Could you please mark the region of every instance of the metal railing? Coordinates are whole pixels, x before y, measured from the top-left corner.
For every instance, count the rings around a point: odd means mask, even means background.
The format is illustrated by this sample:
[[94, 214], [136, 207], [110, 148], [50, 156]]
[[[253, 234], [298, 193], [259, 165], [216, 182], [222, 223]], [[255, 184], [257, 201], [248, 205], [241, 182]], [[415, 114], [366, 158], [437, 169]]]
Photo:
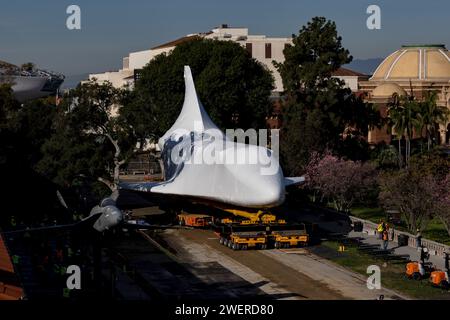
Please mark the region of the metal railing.
[[[431, 254], [439, 256], [444, 256], [444, 252], [450, 252], [450, 246], [427, 239], [423, 238], [422, 237], [421, 242], [422, 246], [427, 248]], [[398, 239], [399, 235], [404, 235], [408, 237], [408, 246], [413, 248], [417, 248], [417, 237], [407, 232], [396, 230], [394, 228], [391, 240], [398, 243]], [[353, 223], [357, 221], [363, 223], [363, 232], [364, 232], [370, 235], [375, 235], [378, 224], [352, 216], [349, 216]]]

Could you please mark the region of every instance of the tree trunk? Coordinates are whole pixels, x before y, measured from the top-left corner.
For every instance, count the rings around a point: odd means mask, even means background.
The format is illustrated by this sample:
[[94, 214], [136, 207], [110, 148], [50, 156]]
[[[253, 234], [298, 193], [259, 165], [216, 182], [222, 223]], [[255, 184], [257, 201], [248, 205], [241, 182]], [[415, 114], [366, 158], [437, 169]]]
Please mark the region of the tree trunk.
[[120, 168], [125, 162], [125, 160], [119, 160], [119, 158], [121, 154], [121, 152], [120, 148], [118, 144], [118, 140], [113, 139], [110, 134], [106, 133], [105, 135], [110, 141], [113, 145], [115, 149], [114, 160], [113, 183], [115, 184], [115, 188], [116, 190], [119, 183]]
[[449, 223], [450, 221], [444, 217], [441, 216], [439, 217], [444, 226], [446, 230], [450, 237], [450, 223]]
[[406, 138], [406, 145], [405, 156], [405, 160], [406, 168], [410, 167], [409, 166], [410, 158], [410, 139], [408, 135]]

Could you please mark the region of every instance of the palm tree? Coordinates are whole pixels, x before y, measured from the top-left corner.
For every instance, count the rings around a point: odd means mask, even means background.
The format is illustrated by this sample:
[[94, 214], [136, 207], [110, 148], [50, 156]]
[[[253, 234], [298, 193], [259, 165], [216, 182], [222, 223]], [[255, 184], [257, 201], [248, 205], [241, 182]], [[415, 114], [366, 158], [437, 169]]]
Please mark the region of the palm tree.
[[404, 102], [406, 131], [405, 132], [405, 137], [407, 145], [406, 152], [407, 152], [406, 161], [407, 168], [409, 165], [411, 154], [411, 141], [413, 138], [414, 133], [414, 129], [418, 129], [420, 126], [420, 122], [418, 117], [420, 105], [414, 98], [415, 97], [411, 97]]
[[426, 132], [427, 142], [427, 148], [430, 152], [432, 141], [432, 136], [436, 136], [436, 124], [445, 124], [448, 120], [450, 113], [448, 109], [437, 105], [437, 94], [434, 90], [433, 92], [427, 92], [424, 99], [420, 103], [420, 108], [418, 116], [420, 131], [421, 133], [425, 128]]
[[399, 97], [398, 94], [394, 93], [391, 100], [388, 104], [388, 123], [389, 127], [394, 130], [398, 140], [398, 146], [399, 166], [401, 169], [403, 163], [401, 145], [401, 140], [403, 136], [405, 129], [403, 121], [400, 99], [400, 95]]
[[417, 116], [419, 108], [419, 105], [413, 96], [399, 96], [395, 93], [393, 96], [392, 102], [389, 103], [388, 108], [389, 121], [392, 129], [394, 130], [399, 141], [399, 154], [400, 168], [401, 166], [401, 140], [404, 135], [405, 138], [405, 164], [408, 168], [411, 152], [411, 144], [410, 142], [413, 136], [414, 129], [419, 126], [419, 121]]

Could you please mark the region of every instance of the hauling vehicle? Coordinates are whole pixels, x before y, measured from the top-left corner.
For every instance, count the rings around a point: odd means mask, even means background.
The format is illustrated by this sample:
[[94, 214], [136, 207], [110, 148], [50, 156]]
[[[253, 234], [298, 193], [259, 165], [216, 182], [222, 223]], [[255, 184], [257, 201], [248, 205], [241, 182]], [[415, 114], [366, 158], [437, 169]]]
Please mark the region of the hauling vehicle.
[[234, 250], [261, 249], [266, 249], [268, 245], [268, 239], [264, 225], [256, 227], [254, 226], [230, 225], [223, 225], [218, 229], [222, 229], [218, 232], [219, 238], [219, 242], [224, 245]]
[[449, 261], [449, 253], [444, 253], [445, 257], [445, 271], [439, 270], [432, 271], [430, 277], [430, 282], [431, 282], [433, 286], [448, 290], [450, 289], [450, 283], [449, 278], [450, 274]]
[[259, 249], [276, 248], [287, 248], [307, 245], [309, 241], [309, 236], [305, 224], [288, 224], [284, 219], [279, 219], [271, 213], [260, 210], [254, 212], [234, 209], [224, 209], [225, 212], [232, 213], [234, 216], [221, 219], [216, 226], [216, 233], [218, 234], [220, 243], [229, 247], [235, 250], [245, 250], [251, 248]]
[[208, 215], [202, 214], [193, 214], [182, 211], [182, 212], [177, 215], [178, 222], [180, 226], [185, 226], [201, 228], [208, 227], [212, 222], [212, 217]]
[[420, 259], [419, 261], [411, 262], [407, 263], [406, 268], [406, 275], [409, 279], [420, 280], [429, 277], [434, 270], [432, 263], [428, 262], [430, 256], [427, 248], [421, 247]]
[[282, 248], [287, 248], [301, 246], [306, 246], [309, 242], [309, 236], [306, 230], [305, 224], [300, 224], [296, 225], [275, 225], [270, 227], [270, 239], [276, 249]]

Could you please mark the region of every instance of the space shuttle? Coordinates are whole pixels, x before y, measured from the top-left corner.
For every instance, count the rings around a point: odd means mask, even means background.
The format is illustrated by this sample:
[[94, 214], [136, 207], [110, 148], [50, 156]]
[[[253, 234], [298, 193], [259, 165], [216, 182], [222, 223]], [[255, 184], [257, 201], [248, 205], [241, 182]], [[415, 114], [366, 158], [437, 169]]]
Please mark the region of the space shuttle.
[[236, 142], [225, 135], [214, 123], [208, 115], [198, 97], [190, 67], [184, 66], [185, 94], [183, 106], [177, 119], [170, 129], [159, 139], [159, 145], [164, 166], [164, 181], [156, 182], [119, 183], [119, 190], [128, 190], [137, 192], [189, 198], [199, 202], [215, 203], [221, 205], [251, 208], [268, 208], [278, 206], [285, 201], [286, 186], [304, 182], [304, 177], [284, 177], [277, 155], [271, 150], [263, 146]]
[[[99, 233], [120, 225], [126, 228], [144, 229], [169, 228], [172, 226], [153, 225], [143, 222], [137, 224], [125, 219], [123, 212], [115, 203], [122, 189], [139, 193], [159, 195], [167, 199], [176, 198], [221, 208], [245, 208], [264, 209], [274, 207], [283, 203], [285, 199], [286, 187], [304, 182], [304, 177], [284, 177], [277, 155], [271, 150], [265, 147], [235, 141], [223, 133], [214, 123], [206, 112], [197, 95], [192, 75], [189, 66], [184, 66], [185, 98], [181, 112], [174, 124], [158, 141], [164, 166], [164, 182], [119, 183], [119, 188], [93, 208], [88, 216], [77, 223], [68, 225], [60, 225], [6, 232], [11, 233], [68, 229], [90, 225]], [[57, 195], [63, 207], [69, 209], [58, 190]]]

